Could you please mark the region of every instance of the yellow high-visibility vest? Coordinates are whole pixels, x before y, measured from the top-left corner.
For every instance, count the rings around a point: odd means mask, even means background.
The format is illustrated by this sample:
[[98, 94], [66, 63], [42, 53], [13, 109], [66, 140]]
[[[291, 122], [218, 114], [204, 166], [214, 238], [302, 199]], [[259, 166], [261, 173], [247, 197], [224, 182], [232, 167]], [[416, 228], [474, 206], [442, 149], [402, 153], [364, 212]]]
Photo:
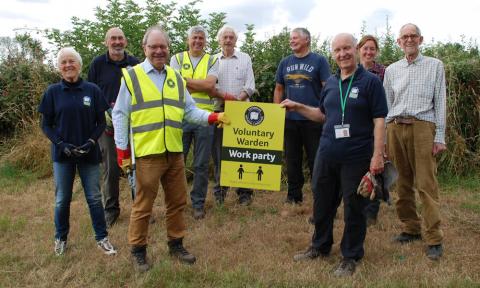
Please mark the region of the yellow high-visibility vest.
[[[197, 65], [194, 69], [189, 56], [188, 51], [184, 51], [175, 55], [177, 61], [181, 68], [179, 72], [180, 72], [183, 77], [188, 78], [200, 80], [206, 79], [208, 74], [208, 70], [214, 65], [217, 60], [216, 56], [212, 56], [206, 53], [202, 57]], [[214, 106], [213, 99], [211, 99], [207, 93], [203, 92], [195, 92], [190, 94], [195, 101], [197, 107], [208, 111], [213, 113]]]
[[185, 83], [182, 77], [171, 67], [165, 65], [166, 75], [162, 91], [159, 91], [153, 82], [139, 64], [132, 68], [123, 68], [122, 71], [125, 82], [131, 94], [131, 102], [132, 108], [130, 116], [130, 124], [132, 128], [135, 157], [140, 157], [155, 154], [159, 154], [167, 152], [183, 152], [182, 135], [182, 124], [185, 106]]

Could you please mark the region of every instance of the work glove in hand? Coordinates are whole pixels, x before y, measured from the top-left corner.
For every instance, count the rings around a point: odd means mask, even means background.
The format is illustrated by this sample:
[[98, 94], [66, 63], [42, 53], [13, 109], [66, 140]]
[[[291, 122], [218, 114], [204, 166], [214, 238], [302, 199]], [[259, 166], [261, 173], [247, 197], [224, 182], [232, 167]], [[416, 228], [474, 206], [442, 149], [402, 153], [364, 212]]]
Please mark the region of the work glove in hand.
[[89, 153], [91, 149], [95, 146], [95, 141], [92, 139], [88, 139], [88, 141], [84, 144], [78, 147], [73, 150], [72, 151], [75, 156], [79, 157]]
[[210, 114], [208, 118], [208, 123], [211, 124], [217, 124], [218, 129], [219, 128], [223, 128], [225, 124], [226, 125], [230, 124], [230, 121], [227, 116], [224, 112], [216, 113], [218, 112], [214, 112]]
[[235, 97], [235, 95], [225, 92], [224, 95], [224, 100], [227, 101], [235, 101], [239, 100]]
[[58, 143], [57, 146], [60, 150], [62, 152], [68, 157], [71, 157], [73, 152], [72, 152], [76, 147], [72, 144], [68, 143], [61, 141], [63, 142]]
[[132, 164], [131, 157], [131, 153], [129, 147], [126, 147], [128, 148], [124, 150], [117, 147], [116, 149], [117, 153], [117, 162], [119, 166], [126, 175], [129, 169], [130, 171]]
[[378, 185], [376, 180], [374, 176], [369, 172], [367, 172], [362, 178], [362, 179], [357, 189], [357, 194], [358, 194], [366, 198], [368, 198], [372, 200], [375, 198], [376, 192], [375, 190], [378, 189]]

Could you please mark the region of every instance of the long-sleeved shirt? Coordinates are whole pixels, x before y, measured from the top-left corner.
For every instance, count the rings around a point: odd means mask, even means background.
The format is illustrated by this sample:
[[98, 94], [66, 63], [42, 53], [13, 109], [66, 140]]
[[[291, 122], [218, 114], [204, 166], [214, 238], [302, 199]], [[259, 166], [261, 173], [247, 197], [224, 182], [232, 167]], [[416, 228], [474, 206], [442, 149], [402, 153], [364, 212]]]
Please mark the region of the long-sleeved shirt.
[[[255, 82], [251, 59], [248, 54], [235, 50], [231, 57], [227, 57], [221, 52], [216, 55], [219, 60], [219, 67], [217, 88], [222, 92], [226, 92], [238, 97], [243, 90], [250, 97], [255, 91]], [[214, 98], [215, 107], [215, 111], [223, 111], [224, 100], [219, 98]]]
[[[115, 131], [114, 138], [116, 146], [120, 149], [126, 150], [129, 142], [130, 113], [131, 115], [131, 95], [125, 83], [124, 78], [122, 81], [116, 103], [112, 112], [112, 119]], [[208, 123], [208, 117], [210, 113], [204, 110], [197, 108], [194, 101], [188, 91], [185, 88], [185, 95], [186, 103], [184, 111], [184, 120], [190, 122], [206, 126]], [[159, 91], [163, 91], [163, 86], [166, 76], [166, 70], [165, 68], [159, 71], [152, 66], [148, 59], [145, 59], [145, 61], [139, 64], [153, 82]]]
[[390, 122], [396, 117], [414, 117], [420, 120], [431, 122], [435, 124], [435, 132], [434, 142], [445, 144], [446, 110], [446, 94], [445, 73], [443, 63], [437, 59], [419, 54], [415, 60], [409, 64], [405, 58], [392, 64], [386, 68], [384, 82], [384, 86], [386, 94], [389, 111], [386, 121]]

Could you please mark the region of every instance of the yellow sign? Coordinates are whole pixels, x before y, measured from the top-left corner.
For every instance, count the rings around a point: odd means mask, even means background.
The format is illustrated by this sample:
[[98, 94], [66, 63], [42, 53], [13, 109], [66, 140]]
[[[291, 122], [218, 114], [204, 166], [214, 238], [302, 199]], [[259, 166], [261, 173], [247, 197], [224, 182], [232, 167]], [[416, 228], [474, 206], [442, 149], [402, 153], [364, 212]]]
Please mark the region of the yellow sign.
[[225, 113], [231, 121], [230, 125], [225, 125], [223, 133], [223, 142], [221, 156], [221, 168], [220, 185], [225, 186], [280, 191], [282, 158], [284, 134], [285, 114], [285, 110], [277, 104], [266, 103], [248, 102], [227, 101], [225, 105]]

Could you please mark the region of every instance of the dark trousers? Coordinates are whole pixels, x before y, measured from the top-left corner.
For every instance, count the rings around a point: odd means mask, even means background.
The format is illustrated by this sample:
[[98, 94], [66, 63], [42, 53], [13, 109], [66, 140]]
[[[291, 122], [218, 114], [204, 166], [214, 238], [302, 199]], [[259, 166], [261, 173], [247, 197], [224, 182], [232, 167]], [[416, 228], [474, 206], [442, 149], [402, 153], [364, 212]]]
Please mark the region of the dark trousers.
[[374, 218], [376, 219], [379, 212], [380, 206], [380, 200], [378, 199], [374, 199], [370, 201], [369, 201], [366, 207], [365, 208], [366, 216], [370, 218]]
[[302, 189], [304, 184], [303, 163], [303, 151], [305, 150], [307, 158], [310, 174], [312, 174], [316, 151], [317, 151], [322, 130], [322, 125], [316, 122], [305, 120], [289, 120], [287, 119], [285, 123], [285, 155], [287, 167], [288, 188], [287, 199], [296, 202], [303, 202], [303, 196]]
[[[221, 152], [223, 136], [223, 128], [219, 128], [215, 126], [214, 129], [214, 138], [213, 142], [212, 155], [214, 166], [214, 184], [213, 191], [215, 198], [220, 201], [223, 201], [229, 188], [225, 186], [220, 186], [221, 161]], [[236, 192], [240, 200], [249, 198], [253, 195], [253, 190], [248, 188], [237, 188]]]
[[120, 169], [117, 162], [117, 156], [114, 139], [113, 137], [103, 133], [98, 140], [102, 154], [103, 182], [102, 189], [104, 204], [105, 216], [108, 222], [117, 218], [120, 214], [119, 193], [119, 189]]
[[344, 258], [359, 260], [364, 256], [364, 242], [366, 234], [366, 219], [364, 210], [367, 203], [366, 199], [356, 193], [357, 188], [363, 175], [368, 171], [370, 162], [369, 160], [361, 161], [353, 163], [343, 164], [324, 159], [317, 155], [316, 158], [314, 171], [312, 177], [312, 188], [314, 195], [314, 212], [315, 230], [312, 239], [312, 247], [319, 249], [322, 254], [326, 254], [330, 253], [333, 242], [333, 225], [337, 209], [343, 198], [344, 206], [344, 221], [345, 225], [341, 242], [341, 251]]

